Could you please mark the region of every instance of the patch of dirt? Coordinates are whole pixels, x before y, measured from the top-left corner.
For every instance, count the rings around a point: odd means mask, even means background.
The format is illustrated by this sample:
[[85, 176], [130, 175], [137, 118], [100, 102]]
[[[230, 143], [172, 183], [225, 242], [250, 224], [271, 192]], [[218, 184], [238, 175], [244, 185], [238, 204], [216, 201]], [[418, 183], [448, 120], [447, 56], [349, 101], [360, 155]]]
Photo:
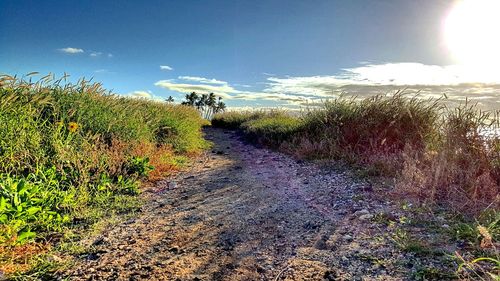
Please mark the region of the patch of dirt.
[[71, 280], [401, 280], [410, 279], [424, 261], [412, 254], [403, 252], [395, 245], [388, 226], [374, 222], [373, 216], [382, 212], [394, 217], [400, 216], [393, 204], [376, 198], [368, 191], [373, 189], [369, 184], [352, 177], [348, 171], [334, 170], [311, 163], [299, 161], [280, 153], [258, 148], [241, 141], [235, 132], [207, 128], [206, 138], [214, 142], [213, 151], [209, 151], [187, 172], [159, 183], [143, 194], [148, 202], [139, 216], [113, 228], [85, 243], [92, 244], [92, 253], [80, 258], [77, 265], [63, 275]]

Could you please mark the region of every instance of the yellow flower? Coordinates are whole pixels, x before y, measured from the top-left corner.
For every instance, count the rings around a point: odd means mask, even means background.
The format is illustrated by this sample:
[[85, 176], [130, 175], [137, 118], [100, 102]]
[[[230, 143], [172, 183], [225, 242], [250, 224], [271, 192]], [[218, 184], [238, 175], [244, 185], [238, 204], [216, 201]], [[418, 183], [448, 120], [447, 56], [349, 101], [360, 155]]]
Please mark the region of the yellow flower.
[[79, 126], [78, 123], [74, 122], [69, 122], [68, 125], [68, 130], [73, 133], [74, 132], [76, 132]]

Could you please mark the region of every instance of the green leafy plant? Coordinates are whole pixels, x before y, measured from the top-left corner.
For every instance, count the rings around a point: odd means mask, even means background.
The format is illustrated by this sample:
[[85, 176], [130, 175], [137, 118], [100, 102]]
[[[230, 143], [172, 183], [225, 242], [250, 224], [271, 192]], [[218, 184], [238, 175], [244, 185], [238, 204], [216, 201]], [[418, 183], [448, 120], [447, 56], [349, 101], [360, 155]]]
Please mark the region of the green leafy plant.
[[140, 177], [147, 177], [148, 173], [155, 168], [153, 166], [149, 164], [149, 158], [145, 157], [136, 157], [138, 156], [130, 158], [127, 164], [127, 173], [130, 174], [134, 174]]

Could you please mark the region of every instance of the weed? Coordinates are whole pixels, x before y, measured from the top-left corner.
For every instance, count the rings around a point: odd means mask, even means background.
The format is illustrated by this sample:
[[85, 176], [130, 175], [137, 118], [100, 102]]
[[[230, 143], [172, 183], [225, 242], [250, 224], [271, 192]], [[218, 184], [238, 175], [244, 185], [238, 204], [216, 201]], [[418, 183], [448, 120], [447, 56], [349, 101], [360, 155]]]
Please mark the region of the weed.
[[130, 158], [127, 164], [127, 172], [130, 174], [134, 174], [140, 177], [147, 177], [150, 171], [154, 169], [154, 166], [153, 166], [149, 164], [149, 158], [145, 157], [133, 157], [131, 158]]
[[443, 269], [441, 269], [433, 267], [424, 267], [417, 269], [417, 270], [413, 275], [414, 280], [423, 280], [421, 281], [430, 280], [455, 280], [457, 279], [457, 275], [452, 272], [443, 271]]

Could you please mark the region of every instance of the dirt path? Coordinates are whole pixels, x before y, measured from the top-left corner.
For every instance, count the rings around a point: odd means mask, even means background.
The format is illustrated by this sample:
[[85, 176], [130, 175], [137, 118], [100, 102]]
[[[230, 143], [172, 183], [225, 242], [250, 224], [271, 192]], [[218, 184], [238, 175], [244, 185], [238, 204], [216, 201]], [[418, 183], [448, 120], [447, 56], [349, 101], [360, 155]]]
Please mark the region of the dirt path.
[[232, 132], [209, 128], [206, 136], [216, 144], [188, 173], [161, 183], [145, 194], [148, 202], [139, 216], [112, 229], [91, 241], [94, 252], [84, 258], [68, 273], [71, 280], [405, 280], [417, 265], [412, 256], [402, 252], [395, 247], [388, 230], [382, 224], [373, 222], [372, 215], [385, 212], [396, 216], [390, 204], [372, 198], [370, 185], [353, 179], [348, 173], [319, 167], [314, 164], [301, 162], [279, 153], [245, 144]]

